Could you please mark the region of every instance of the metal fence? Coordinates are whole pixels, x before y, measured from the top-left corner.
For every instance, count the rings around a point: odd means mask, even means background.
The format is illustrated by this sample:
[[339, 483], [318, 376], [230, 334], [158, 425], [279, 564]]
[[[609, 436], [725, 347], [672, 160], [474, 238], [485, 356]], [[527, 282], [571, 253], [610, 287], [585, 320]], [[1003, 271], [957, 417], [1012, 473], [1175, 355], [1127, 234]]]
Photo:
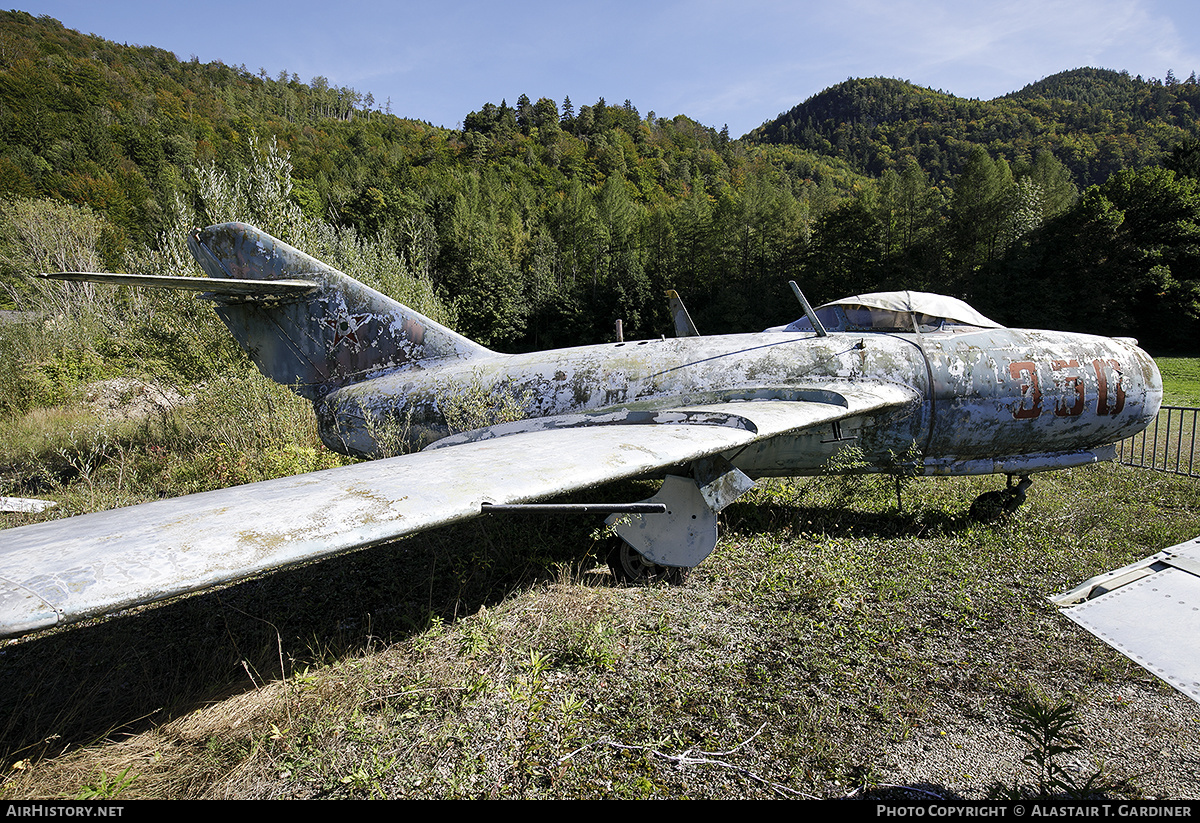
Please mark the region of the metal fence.
[[1200, 477], [1200, 463], [1195, 454], [1197, 429], [1199, 424], [1200, 408], [1163, 406], [1153, 423], [1143, 432], [1117, 445], [1117, 463], [1191, 477]]

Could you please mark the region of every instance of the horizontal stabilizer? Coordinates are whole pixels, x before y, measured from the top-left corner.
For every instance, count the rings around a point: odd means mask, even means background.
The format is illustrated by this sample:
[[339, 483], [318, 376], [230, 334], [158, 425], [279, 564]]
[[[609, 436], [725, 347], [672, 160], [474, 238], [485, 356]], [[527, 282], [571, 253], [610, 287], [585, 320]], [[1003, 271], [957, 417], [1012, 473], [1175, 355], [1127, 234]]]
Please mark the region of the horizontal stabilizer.
[[320, 284], [306, 280], [262, 280], [223, 278], [146, 275], [114, 273], [72, 272], [58, 272], [41, 275], [48, 279], [105, 283], [112, 285], [120, 285], [178, 289], [234, 296], [255, 297], [282, 297], [308, 294], [318, 289]]
[[1074, 589], [1052, 598], [1067, 617], [1194, 700], [1200, 703], [1200, 537], [1169, 548], [1141, 561], [1090, 579]]

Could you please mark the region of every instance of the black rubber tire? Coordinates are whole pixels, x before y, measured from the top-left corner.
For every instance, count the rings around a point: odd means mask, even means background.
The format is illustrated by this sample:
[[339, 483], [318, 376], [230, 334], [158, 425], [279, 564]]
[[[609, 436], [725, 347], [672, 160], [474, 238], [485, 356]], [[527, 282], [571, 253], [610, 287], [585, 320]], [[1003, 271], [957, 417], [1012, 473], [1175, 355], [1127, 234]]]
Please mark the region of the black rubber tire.
[[612, 537], [608, 545], [607, 562], [617, 582], [624, 585], [636, 585], [661, 582], [670, 585], [681, 585], [685, 582], [688, 568], [659, 565], [648, 561], [640, 553], [619, 537]]
[[970, 517], [980, 523], [989, 523], [996, 522], [1012, 511], [1009, 507], [1010, 493], [1005, 490], [997, 490], [984, 493], [978, 496], [970, 507]]

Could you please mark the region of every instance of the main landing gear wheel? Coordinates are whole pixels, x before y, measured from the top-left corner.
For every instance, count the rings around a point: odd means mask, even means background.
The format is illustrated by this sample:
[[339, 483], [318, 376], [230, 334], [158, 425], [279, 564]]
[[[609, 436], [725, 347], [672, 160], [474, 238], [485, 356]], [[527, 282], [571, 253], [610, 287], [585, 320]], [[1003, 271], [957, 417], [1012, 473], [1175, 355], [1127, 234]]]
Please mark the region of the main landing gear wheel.
[[671, 585], [682, 585], [685, 581], [688, 569], [680, 567], [664, 566], [649, 561], [620, 537], [611, 537], [608, 545], [607, 562], [616, 580], [625, 585], [661, 582]]
[[1025, 502], [1027, 489], [1032, 483], [1032, 479], [1026, 475], [1021, 477], [1019, 482], [1014, 487], [1013, 482], [1013, 475], [1008, 475], [1007, 488], [984, 493], [978, 496], [970, 508], [970, 516], [976, 521], [986, 523], [994, 522], [1009, 514], [1015, 512], [1017, 508]]

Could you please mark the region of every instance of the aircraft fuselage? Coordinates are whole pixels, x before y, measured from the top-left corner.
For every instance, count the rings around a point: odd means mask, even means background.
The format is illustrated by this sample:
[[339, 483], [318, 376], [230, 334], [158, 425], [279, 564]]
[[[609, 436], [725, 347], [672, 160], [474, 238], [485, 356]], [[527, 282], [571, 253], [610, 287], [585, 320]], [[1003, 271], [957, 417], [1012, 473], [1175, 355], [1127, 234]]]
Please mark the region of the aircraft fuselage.
[[919, 334], [867, 333], [771, 333], [648, 340], [439, 363], [436, 369], [406, 368], [334, 391], [316, 405], [324, 443], [338, 451], [378, 457], [385, 436], [417, 449], [452, 433], [454, 421], [475, 420], [466, 426], [484, 426], [517, 417], [535, 421], [575, 414], [636, 413], [735, 401], [776, 400], [836, 401], [838, 390], [862, 381], [903, 387], [912, 394], [907, 407], [762, 441], [736, 455], [735, 464], [751, 476], [822, 473], [841, 450], [853, 446], [862, 470], [943, 474], [1021, 473], [1103, 460], [1102, 448], [1142, 430], [1158, 411], [1162, 395], [1161, 379], [1151, 357], [1128, 341], [1086, 335], [1013, 328]]

